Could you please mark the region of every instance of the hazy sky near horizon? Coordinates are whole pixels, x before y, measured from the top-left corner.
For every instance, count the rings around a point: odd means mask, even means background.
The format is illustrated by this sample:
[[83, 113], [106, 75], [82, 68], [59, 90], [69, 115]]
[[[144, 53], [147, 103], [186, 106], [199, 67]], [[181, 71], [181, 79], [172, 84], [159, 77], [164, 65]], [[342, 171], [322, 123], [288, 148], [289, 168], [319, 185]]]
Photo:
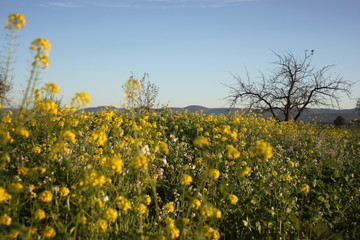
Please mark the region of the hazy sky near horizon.
[[[159, 87], [159, 103], [173, 107], [184, 107], [190, 105], [201, 105], [207, 107], [228, 107], [227, 103], [224, 99], [230, 91], [224, 84], [234, 84], [235, 80], [230, 73], [246, 77], [246, 68], [252, 79], [256, 79], [261, 71], [266, 72], [272, 68], [271, 62], [277, 60], [272, 51], [279, 53], [291, 50], [295, 55], [302, 56], [305, 50], [314, 50], [313, 63], [320, 67], [331, 64], [335, 64], [332, 70], [348, 81], [360, 81], [360, 4], [359, 0], [0, 0], [0, 21], [4, 26], [9, 14], [20, 12], [27, 18], [27, 26], [18, 33], [14, 63], [12, 67], [14, 76], [14, 89], [12, 93], [15, 102], [25, 87], [30, 73], [32, 54], [28, 47], [34, 39], [41, 37], [48, 39], [52, 44], [50, 67], [44, 71], [40, 85], [52, 81], [61, 87], [60, 95], [63, 103], [69, 103], [76, 92], [88, 92], [92, 98], [91, 106], [112, 105], [118, 107], [124, 102], [122, 86], [133, 72], [140, 79], [145, 71], [150, 75], [149, 80]], [[7, 31], [1, 28], [0, 33], [0, 54], [4, 55]], [[357, 100], [342, 98], [341, 108], [353, 108]], [[360, 98], [360, 82], [357, 82], [352, 89], [352, 97]]]

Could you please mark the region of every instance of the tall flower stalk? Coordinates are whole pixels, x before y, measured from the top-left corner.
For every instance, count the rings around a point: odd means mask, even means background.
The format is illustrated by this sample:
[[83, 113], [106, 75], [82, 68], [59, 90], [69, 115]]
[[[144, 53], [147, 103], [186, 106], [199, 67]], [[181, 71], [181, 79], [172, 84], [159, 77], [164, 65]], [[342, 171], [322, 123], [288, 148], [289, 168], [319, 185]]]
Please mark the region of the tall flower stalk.
[[139, 82], [135, 77], [131, 76], [128, 81], [127, 81], [123, 87], [125, 92], [125, 100], [129, 101], [128, 102], [128, 107], [133, 108], [134, 109], [136, 97], [137, 99], [139, 95], [139, 91], [141, 87], [141, 86]]
[[39, 76], [41, 72], [41, 70], [48, 68], [50, 61], [49, 56], [48, 58], [51, 47], [51, 43], [46, 39], [42, 38], [38, 38], [31, 43], [30, 49], [35, 51], [36, 54], [33, 61], [30, 75], [25, 93], [21, 106], [21, 108], [25, 108], [28, 107], [31, 102], [31, 100], [33, 96], [33, 89], [34, 89], [39, 78]]
[[19, 31], [26, 25], [26, 20], [24, 16], [18, 13], [13, 14], [9, 15], [7, 22], [6, 20], [6, 25], [5, 29], [7, 29], [12, 32], [10, 34], [10, 39], [9, 43], [7, 56], [4, 70], [3, 77], [0, 88], [0, 94], [1, 104], [2, 106], [5, 102], [6, 97], [6, 93], [8, 89], [9, 80], [10, 64], [11, 66], [12, 57], [14, 49], [16, 34]]

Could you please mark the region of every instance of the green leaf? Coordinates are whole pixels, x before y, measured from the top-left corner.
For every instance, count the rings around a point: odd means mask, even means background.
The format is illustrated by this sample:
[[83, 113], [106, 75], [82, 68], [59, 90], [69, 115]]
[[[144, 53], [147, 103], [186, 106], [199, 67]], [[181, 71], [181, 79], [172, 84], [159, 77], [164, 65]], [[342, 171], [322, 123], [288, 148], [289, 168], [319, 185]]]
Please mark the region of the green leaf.
[[290, 215], [288, 217], [297, 231], [300, 232], [301, 230], [301, 224], [300, 220], [296, 217], [294, 213], [290, 213]]
[[331, 235], [327, 240], [343, 240], [343, 237], [339, 234], [335, 233]]
[[313, 227], [313, 231], [316, 235], [318, 239], [319, 238], [321, 239], [326, 238], [332, 234], [332, 232], [326, 223], [318, 223]]

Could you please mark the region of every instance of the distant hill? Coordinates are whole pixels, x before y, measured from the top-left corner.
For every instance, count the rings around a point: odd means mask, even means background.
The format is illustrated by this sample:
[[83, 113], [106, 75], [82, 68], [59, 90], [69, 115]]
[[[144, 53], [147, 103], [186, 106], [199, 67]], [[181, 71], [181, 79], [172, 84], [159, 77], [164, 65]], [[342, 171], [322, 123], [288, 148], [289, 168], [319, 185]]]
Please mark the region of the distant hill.
[[[299, 119], [306, 122], [313, 121], [320, 122], [324, 124], [333, 124], [333, 122], [337, 116], [341, 116], [345, 118], [346, 122], [352, 119], [360, 118], [360, 116], [355, 109], [345, 109], [341, 110], [333, 109], [321, 109], [311, 108], [305, 110], [302, 114]], [[201, 112], [205, 114], [228, 114], [230, 110], [232, 112], [235, 111], [246, 111], [246, 109], [238, 108], [228, 109], [230, 108], [207, 108], [203, 106], [195, 105], [191, 105], [183, 108], [175, 107], [168, 107], [174, 112], [182, 112], [186, 111], [190, 113], [197, 112]], [[91, 112], [95, 113], [104, 109], [105, 108], [114, 109], [118, 109], [112, 106], [108, 107], [104, 106], [95, 107], [85, 108], [85, 112]], [[5, 108], [0, 111], [7, 111], [11, 110], [15, 113], [17, 112], [17, 108]], [[264, 113], [262, 116], [266, 118], [271, 117], [271, 113]], [[124, 109], [118, 108], [120, 111]]]

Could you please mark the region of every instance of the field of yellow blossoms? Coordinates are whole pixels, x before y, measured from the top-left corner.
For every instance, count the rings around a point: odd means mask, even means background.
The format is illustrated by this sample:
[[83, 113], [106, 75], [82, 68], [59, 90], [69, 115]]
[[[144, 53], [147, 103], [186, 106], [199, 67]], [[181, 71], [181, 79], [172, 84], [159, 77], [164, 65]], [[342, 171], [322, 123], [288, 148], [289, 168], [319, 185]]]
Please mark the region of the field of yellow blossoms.
[[[61, 106], [56, 96], [60, 89], [54, 83], [47, 83], [41, 88], [32, 90], [27, 97], [32, 96], [31, 109], [26, 110], [27, 98], [17, 113], [1, 111], [0, 123], [0, 239], [191, 239], [195, 240], [222, 239], [360, 239], [360, 132], [356, 129], [340, 129], [307, 123], [279, 122], [251, 113], [234, 113], [227, 115], [207, 115], [200, 113], [178, 113], [165, 109], [155, 112], [136, 112], [131, 109], [120, 111], [110, 107], [94, 113], [85, 112], [82, 107], [90, 102], [90, 96], [82, 92], [78, 93], [69, 106]], [[130, 105], [140, 87], [135, 79], [131, 79], [125, 89]], [[39, 39], [37, 52], [46, 47]], [[34, 66], [39, 67], [42, 60], [37, 56]]]

